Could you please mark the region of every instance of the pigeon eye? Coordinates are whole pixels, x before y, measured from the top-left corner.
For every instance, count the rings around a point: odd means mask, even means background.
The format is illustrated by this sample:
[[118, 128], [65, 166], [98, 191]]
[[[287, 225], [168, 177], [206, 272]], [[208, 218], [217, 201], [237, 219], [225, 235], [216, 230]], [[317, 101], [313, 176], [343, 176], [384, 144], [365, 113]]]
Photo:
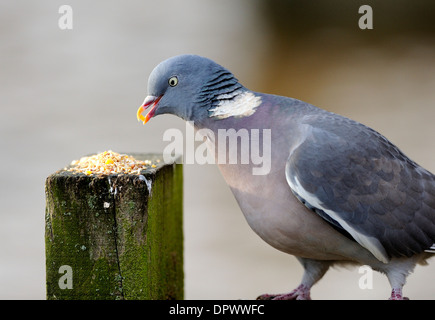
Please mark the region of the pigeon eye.
[[172, 76], [174, 77], [169, 78], [168, 82], [171, 87], [173, 87], [177, 85], [178, 83], [178, 78], [176, 76]]

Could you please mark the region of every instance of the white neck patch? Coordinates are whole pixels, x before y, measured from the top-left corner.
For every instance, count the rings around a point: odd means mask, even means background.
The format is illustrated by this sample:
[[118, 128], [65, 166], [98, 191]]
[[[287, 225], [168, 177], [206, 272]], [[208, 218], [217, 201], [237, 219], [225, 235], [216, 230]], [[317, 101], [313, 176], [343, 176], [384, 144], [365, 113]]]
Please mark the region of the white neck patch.
[[[216, 107], [210, 109], [211, 113], [208, 117], [215, 117], [219, 119], [223, 119], [231, 117], [246, 117], [254, 114], [257, 108], [261, 103], [261, 97], [255, 96], [252, 92], [246, 91], [241, 93], [239, 91], [232, 94], [223, 94], [217, 97], [218, 99], [222, 99]], [[233, 100], [225, 100], [235, 95], [237, 94]]]

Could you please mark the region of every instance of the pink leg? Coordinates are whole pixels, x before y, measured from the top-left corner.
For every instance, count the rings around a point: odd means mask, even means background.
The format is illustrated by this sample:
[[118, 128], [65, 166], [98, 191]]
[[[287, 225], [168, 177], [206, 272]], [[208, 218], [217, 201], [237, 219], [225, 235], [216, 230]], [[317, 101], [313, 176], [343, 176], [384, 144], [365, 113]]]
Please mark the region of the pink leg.
[[389, 300], [409, 300], [409, 298], [405, 297], [403, 297], [402, 293], [402, 289], [400, 288], [393, 288]]
[[289, 293], [281, 294], [269, 295], [271, 294], [264, 294], [257, 297], [257, 300], [311, 300], [310, 293], [310, 289], [309, 287], [302, 284], [295, 289]]
[[298, 258], [304, 268], [304, 274], [302, 278], [301, 284], [295, 289], [289, 293], [272, 295], [268, 294], [264, 294], [258, 297], [257, 296], [257, 300], [311, 300], [310, 293], [311, 288], [317, 281], [321, 279], [328, 269], [330, 265], [330, 261], [320, 261], [304, 258]]

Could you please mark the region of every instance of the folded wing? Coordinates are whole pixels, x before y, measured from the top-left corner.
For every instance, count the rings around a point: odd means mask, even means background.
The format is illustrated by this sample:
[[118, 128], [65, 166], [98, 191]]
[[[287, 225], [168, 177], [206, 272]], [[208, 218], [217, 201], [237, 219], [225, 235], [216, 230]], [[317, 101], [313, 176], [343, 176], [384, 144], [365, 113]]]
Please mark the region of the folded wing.
[[392, 257], [411, 256], [431, 248], [435, 241], [435, 176], [408, 158], [395, 146], [379, 133], [361, 124], [341, 116], [326, 112], [318, 114], [305, 116], [303, 125], [312, 126], [303, 141], [289, 156], [286, 167], [286, 178], [296, 197], [337, 229], [345, 233], [367, 249], [381, 261], [386, 262]]

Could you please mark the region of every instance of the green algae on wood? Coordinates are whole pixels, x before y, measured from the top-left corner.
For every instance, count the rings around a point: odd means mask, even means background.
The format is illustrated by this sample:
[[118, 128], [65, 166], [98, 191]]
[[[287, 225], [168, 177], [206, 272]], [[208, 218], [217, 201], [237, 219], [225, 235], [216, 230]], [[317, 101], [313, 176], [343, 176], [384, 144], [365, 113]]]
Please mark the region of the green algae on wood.
[[[183, 204], [183, 173], [181, 164], [166, 164], [162, 162], [155, 168], [144, 170], [139, 174], [87, 175], [60, 170], [46, 178], [46, 209], [45, 226], [47, 299], [183, 299], [184, 293], [182, 212]], [[70, 288], [63, 285], [65, 268], [61, 266], [68, 266], [71, 273]], [[158, 155], [133, 155], [137, 159], [151, 159]]]

